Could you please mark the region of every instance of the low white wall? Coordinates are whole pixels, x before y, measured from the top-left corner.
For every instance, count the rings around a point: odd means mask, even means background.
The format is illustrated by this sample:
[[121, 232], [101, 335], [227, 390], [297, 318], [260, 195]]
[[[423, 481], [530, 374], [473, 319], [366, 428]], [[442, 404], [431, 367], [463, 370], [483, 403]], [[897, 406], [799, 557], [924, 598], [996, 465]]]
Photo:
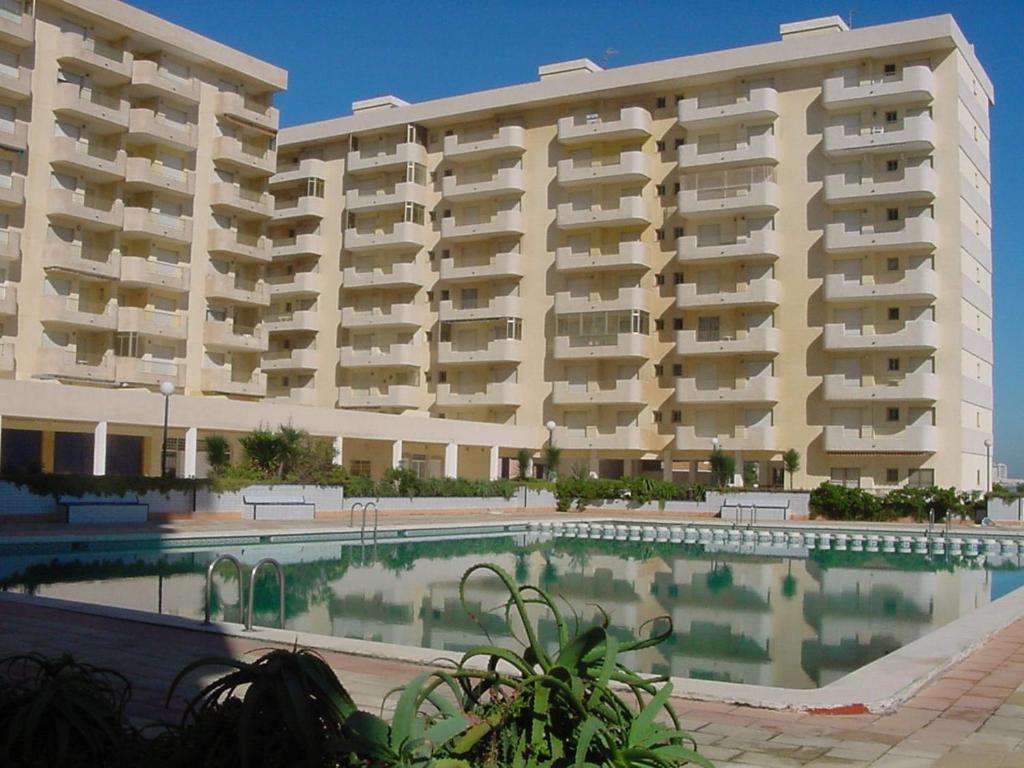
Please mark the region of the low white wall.
[[54, 514], [58, 511], [56, 501], [51, 495], [37, 495], [32, 493], [26, 488], [21, 488], [10, 482], [0, 482], [0, 517], [8, 516], [12, 517], [31, 516], [37, 515], [41, 516]]
[[1024, 520], [1024, 499], [1008, 500], [992, 498], [987, 501], [987, 516], [995, 521], [1019, 521]]

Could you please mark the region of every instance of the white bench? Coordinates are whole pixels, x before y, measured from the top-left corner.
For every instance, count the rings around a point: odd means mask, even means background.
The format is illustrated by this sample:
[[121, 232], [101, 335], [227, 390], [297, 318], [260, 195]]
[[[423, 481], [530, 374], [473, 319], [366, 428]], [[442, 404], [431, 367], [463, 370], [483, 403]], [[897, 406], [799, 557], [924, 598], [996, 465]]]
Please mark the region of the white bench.
[[118, 497], [88, 496], [77, 497], [65, 496], [58, 498], [58, 505], [64, 510], [66, 522], [70, 524], [95, 523], [144, 523], [148, 521], [149, 505], [140, 501], [136, 494]]
[[251, 520], [265, 520], [314, 519], [316, 506], [313, 502], [307, 501], [301, 493], [285, 487], [248, 492], [243, 497], [244, 504], [252, 507]]

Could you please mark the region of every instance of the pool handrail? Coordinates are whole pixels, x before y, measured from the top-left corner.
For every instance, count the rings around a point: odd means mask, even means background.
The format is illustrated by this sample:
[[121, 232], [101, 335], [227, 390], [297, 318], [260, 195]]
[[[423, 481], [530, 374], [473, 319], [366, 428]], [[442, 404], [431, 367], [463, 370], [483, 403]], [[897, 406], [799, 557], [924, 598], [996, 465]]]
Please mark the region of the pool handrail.
[[285, 578], [282, 566], [276, 559], [267, 557], [260, 560], [254, 564], [250, 572], [248, 610], [244, 625], [245, 631], [253, 631], [254, 617], [255, 579], [260, 568], [265, 565], [270, 565], [275, 568], [278, 576], [279, 600], [279, 612], [280, 628], [285, 629]]
[[240, 613], [244, 612], [244, 584], [242, 576], [242, 565], [239, 559], [233, 555], [225, 553], [215, 558], [209, 565], [206, 572], [204, 615], [204, 624], [210, 624], [212, 589], [212, 580], [214, 571], [219, 562], [226, 561], [233, 563], [237, 573], [239, 585], [239, 595], [238, 602]]

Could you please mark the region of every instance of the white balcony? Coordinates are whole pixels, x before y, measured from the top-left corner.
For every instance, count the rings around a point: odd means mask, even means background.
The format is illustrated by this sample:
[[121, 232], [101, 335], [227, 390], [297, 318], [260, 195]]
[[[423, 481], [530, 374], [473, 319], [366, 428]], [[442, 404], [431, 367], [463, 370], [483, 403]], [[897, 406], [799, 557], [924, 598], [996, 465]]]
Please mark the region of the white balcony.
[[829, 351], [872, 350], [933, 350], [937, 348], [940, 336], [938, 324], [934, 321], [920, 319], [908, 321], [898, 330], [847, 329], [843, 323], [830, 323], [825, 325], [824, 340], [824, 350]]
[[777, 306], [780, 302], [781, 284], [773, 278], [761, 278], [748, 283], [737, 284], [734, 290], [727, 291], [699, 292], [697, 283], [680, 283], [676, 288], [676, 306], [681, 309], [702, 308], [711, 307], [732, 308], [750, 306]]
[[418, 250], [423, 246], [428, 231], [424, 225], [411, 222], [396, 222], [390, 231], [378, 230], [370, 232], [362, 232], [357, 228], [346, 228], [344, 232], [344, 249], [351, 251], [366, 251], [390, 249]]
[[287, 162], [279, 157], [277, 171], [271, 178], [269, 182], [271, 186], [276, 186], [301, 182], [309, 178], [327, 179], [327, 164], [324, 160], [317, 158], [303, 158]]
[[120, 282], [127, 287], [137, 287], [154, 288], [178, 292], [186, 292], [190, 290], [190, 267], [180, 264], [170, 264], [151, 259], [139, 257], [122, 257], [120, 261]]
[[646, 201], [640, 196], [621, 197], [617, 206], [613, 208], [594, 207], [582, 209], [575, 208], [573, 203], [560, 203], [557, 208], [557, 224], [560, 228], [568, 230], [607, 227], [626, 227], [645, 226], [651, 224], [651, 217]]
[[825, 79], [822, 90], [822, 103], [825, 108], [831, 110], [876, 107], [900, 104], [929, 103], [934, 99], [935, 85], [934, 74], [927, 65], [911, 65], [903, 68], [899, 74], [887, 77], [879, 77], [863, 81], [855, 77], [836, 75]]
[[366, 309], [358, 309], [350, 305], [342, 307], [342, 326], [349, 328], [382, 327], [410, 327], [419, 328], [423, 323], [423, 309], [421, 305], [410, 303], [396, 303], [385, 306], [381, 305]]
[[243, 175], [250, 175], [262, 177], [268, 177], [273, 175], [276, 169], [276, 151], [271, 149], [262, 142], [241, 141], [235, 137], [225, 136], [217, 136], [213, 142], [213, 157], [214, 161], [229, 167]]
[[558, 120], [558, 139], [561, 143], [569, 145], [593, 142], [608, 142], [632, 140], [643, 140], [651, 136], [653, 129], [653, 120], [649, 110], [634, 106], [621, 109], [618, 113], [606, 116], [596, 114], [579, 117], [565, 117]]
[[15, 352], [13, 343], [4, 342], [0, 344], [0, 374], [13, 374], [15, 371]]
[[21, 238], [19, 232], [4, 229], [0, 229], [0, 263], [17, 261], [21, 255]]
[[439, 318], [442, 322], [457, 321], [473, 321], [523, 316], [523, 303], [520, 296], [492, 296], [484, 305], [471, 307], [457, 305], [453, 300], [445, 300], [440, 302], [438, 308]]
[[619, 250], [613, 254], [591, 250], [580, 252], [574, 252], [571, 246], [559, 247], [556, 251], [556, 269], [561, 272], [572, 272], [583, 271], [590, 272], [613, 271], [646, 271], [651, 268], [651, 263], [648, 246], [641, 241], [624, 241], [619, 244]]
[[938, 226], [934, 219], [924, 216], [918, 216], [889, 224], [883, 229], [876, 229], [866, 225], [859, 230], [850, 230], [842, 223], [827, 224], [825, 228], [824, 247], [827, 253], [853, 253], [873, 251], [897, 251], [930, 250], [936, 248], [938, 236]]
[[24, 152], [28, 147], [28, 123], [22, 120], [15, 119], [4, 124], [0, 124], [0, 149], [16, 152]]
[[772, 376], [759, 376], [752, 378], [738, 378], [729, 386], [705, 387], [693, 378], [676, 378], [675, 383], [675, 396], [676, 402], [683, 405], [694, 404], [722, 404], [773, 403], [779, 401], [779, 380]]
[[267, 333], [282, 332], [315, 332], [319, 330], [319, 315], [315, 309], [306, 309], [272, 313], [266, 313], [263, 318], [263, 326]]
[[193, 106], [199, 103], [201, 95], [201, 85], [196, 77], [181, 77], [160, 66], [157, 61], [141, 60], [136, 59], [133, 63], [130, 89], [132, 94], [147, 98], [166, 98], [173, 101], [184, 102]]
[[877, 282], [861, 280], [847, 280], [843, 274], [829, 274], [825, 276], [823, 296], [825, 300], [837, 302], [848, 301], [887, 300], [896, 298], [906, 300], [933, 300], [938, 297], [939, 283], [938, 275], [935, 270], [922, 266], [902, 273], [882, 273], [885, 278], [894, 277], [883, 282]]
[[48, 216], [67, 220], [85, 229], [100, 231], [120, 230], [123, 226], [124, 208], [121, 200], [101, 197], [94, 194], [62, 189], [49, 189], [48, 194], [49, 205]]
[[17, 68], [16, 74], [5, 69], [0, 71], [0, 96], [13, 101], [20, 101], [28, 99], [32, 94], [32, 86], [31, 82], [32, 70], [23, 66]]
[[729, 432], [716, 435], [698, 435], [695, 426], [680, 426], [676, 427], [675, 448], [679, 450], [692, 451], [711, 451], [714, 445], [712, 441], [717, 439], [720, 449], [727, 452], [756, 452], [760, 451], [775, 452], [784, 449], [780, 444], [776, 430], [774, 426], [752, 427], [736, 425]]
[[567, 188], [586, 187], [604, 184], [635, 184], [648, 182], [651, 177], [651, 164], [648, 157], [640, 150], [623, 151], [614, 162], [577, 164], [572, 158], [560, 160], [557, 166], [557, 178], [560, 185]]
[[522, 154], [526, 149], [526, 130], [519, 126], [509, 125], [500, 127], [490, 138], [470, 139], [452, 135], [444, 136], [443, 151], [446, 159], [462, 162], [471, 162], [501, 156]]
[[897, 403], [905, 401], [927, 402], [937, 400], [939, 395], [939, 380], [937, 374], [924, 371], [907, 374], [900, 378], [873, 384], [865, 384], [859, 379], [851, 379], [842, 374], [829, 374], [824, 376], [823, 399], [827, 401], [842, 402], [892, 402]]
[[286, 198], [278, 197], [274, 199], [273, 218], [274, 224], [281, 224], [306, 219], [321, 219], [327, 214], [328, 208], [327, 201], [323, 198], [310, 195], [304, 195], [299, 197], [290, 197]]
[[193, 221], [189, 218], [184, 218], [165, 215], [158, 212], [139, 207], [126, 207], [124, 211], [123, 237], [131, 239], [149, 239], [163, 242], [174, 245], [190, 245], [193, 238]]
[[112, 382], [115, 378], [115, 359], [110, 353], [91, 354], [65, 348], [44, 348], [39, 351], [38, 362], [38, 376], [74, 380]]
[[415, 385], [390, 384], [385, 387], [359, 388], [348, 386], [338, 387], [338, 408], [377, 408], [410, 409], [418, 407], [421, 397], [420, 387]]
[[208, 347], [243, 352], [265, 352], [268, 348], [267, 338], [262, 328], [244, 325], [227, 320], [226, 321], [207, 319], [204, 326], [204, 337], [205, 343]]
[[780, 251], [777, 232], [773, 230], [758, 230], [737, 238], [735, 242], [707, 244], [700, 243], [696, 235], [687, 235], [677, 239], [677, 258], [684, 263], [722, 263], [740, 260], [763, 259], [773, 259], [779, 257]]
[[402, 142], [388, 149], [374, 152], [370, 150], [358, 150], [348, 152], [346, 160], [346, 170], [349, 174], [370, 173], [379, 173], [384, 171], [397, 170], [404, 171], [409, 163], [427, 166], [427, 152], [425, 147], [417, 143], [409, 142]]
[[555, 293], [554, 309], [556, 314], [562, 314], [603, 311], [636, 310], [649, 311], [655, 294], [649, 289], [638, 287], [621, 287], [604, 293], [598, 292], [585, 296], [574, 296], [568, 291], [559, 291]]
[[127, 159], [125, 176], [126, 184], [131, 191], [140, 190], [157, 192], [163, 195], [190, 197], [194, 195], [195, 177], [193, 171], [183, 171], [167, 167], [158, 162], [152, 161], [144, 157], [132, 157]]
[[56, 167], [69, 168], [76, 175], [102, 183], [114, 182], [125, 178], [127, 159], [125, 149], [108, 149], [97, 144], [92, 144], [61, 136], [56, 136], [52, 139], [51, 154], [51, 163]]
[[487, 199], [504, 196], [518, 196], [525, 192], [526, 184], [523, 170], [518, 168], [503, 168], [498, 170], [490, 178], [478, 181], [460, 181], [459, 175], [451, 175], [442, 177], [442, 192], [445, 199], [454, 202], [461, 202]]
[[128, 140], [133, 143], [152, 144], [167, 147], [182, 152], [190, 152], [196, 149], [198, 140], [197, 125], [190, 123], [181, 123], [168, 119], [163, 115], [151, 109], [143, 108], [132, 108], [129, 114]]
[[521, 278], [525, 273], [524, 256], [516, 252], [495, 253], [486, 264], [480, 264], [457, 266], [458, 260], [454, 258], [442, 259], [440, 263], [440, 280], [452, 283], [509, 278]]
[[778, 115], [778, 97], [776, 89], [770, 86], [751, 89], [748, 93], [727, 100], [716, 96], [684, 98], [678, 102], [678, 121], [687, 130], [712, 128], [741, 122], [746, 124], [774, 121]]
[[936, 142], [936, 131], [934, 123], [930, 115], [926, 113], [904, 116], [902, 123], [890, 126], [880, 123], [865, 126], [849, 133], [844, 125], [829, 125], [824, 130], [824, 152], [829, 158], [868, 153], [917, 152], [929, 152], [933, 150]]
[[105, 331], [114, 331], [117, 327], [117, 307], [115, 302], [100, 303], [77, 297], [58, 295], [43, 295], [40, 304], [40, 317], [43, 323], [60, 326], [66, 326], [78, 329]]
[[361, 212], [404, 208], [405, 204], [410, 202], [426, 206], [427, 198], [427, 191], [424, 185], [412, 182], [401, 182], [395, 184], [390, 192], [374, 190], [365, 192], [358, 188], [350, 188], [345, 191], [345, 207], [348, 212]]
[[455, 242], [461, 242], [507, 236], [520, 236], [525, 233], [525, 226], [522, 213], [518, 211], [499, 211], [488, 221], [477, 223], [468, 223], [458, 224], [455, 217], [446, 217], [441, 220], [441, 238]]
[[13, 317], [17, 315], [17, 309], [18, 305], [17, 298], [17, 286], [13, 284], [0, 283], [0, 318], [7, 317]]
[[187, 336], [187, 314], [180, 312], [169, 312], [144, 308], [119, 306], [117, 314], [117, 331], [125, 333], [135, 333], [152, 337], [167, 339], [184, 340]]
[[286, 259], [307, 256], [323, 256], [324, 248], [322, 236], [318, 234], [306, 233], [291, 237], [279, 238], [272, 240], [271, 254], [274, 259]]
[[700, 169], [723, 168], [746, 165], [771, 165], [778, 162], [778, 151], [774, 134], [760, 134], [752, 136], [747, 140], [724, 143], [689, 143], [679, 146], [677, 153], [677, 161], [680, 169]]
[[[34, 41], [35, 17], [31, 10], [31, 6], [19, 2], [7, 5], [0, 13], [0, 42], [21, 48], [31, 46]], [[8, 7], [12, 4], [16, 7]]]
[[290, 371], [315, 371], [319, 368], [318, 354], [316, 348], [292, 348], [268, 351], [262, 355], [261, 369], [265, 372]]
[[523, 400], [522, 385], [516, 382], [491, 382], [477, 389], [471, 390], [447, 383], [439, 383], [436, 388], [436, 405], [442, 407], [478, 407], [499, 408], [503, 407], [514, 408], [522, 404]]
[[84, 88], [74, 83], [64, 82], [57, 84], [54, 94], [54, 111], [60, 115], [68, 116], [88, 124], [94, 132], [99, 134], [122, 133], [128, 130], [130, 110], [128, 100], [118, 97], [112, 96], [95, 88]]
[[148, 386], [158, 386], [164, 382], [169, 382], [178, 387], [185, 387], [185, 364], [167, 360], [146, 358], [124, 357], [119, 356], [115, 358], [115, 377], [118, 382], [147, 385]]
[[935, 453], [938, 449], [938, 429], [933, 425], [913, 425], [889, 434], [878, 434], [869, 426], [858, 429], [828, 424], [824, 429], [824, 447], [826, 452], [835, 453], [880, 453], [925, 454]]
[[825, 176], [824, 185], [824, 193], [825, 201], [830, 204], [859, 203], [878, 203], [894, 201], [930, 201], [937, 195], [939, 186], [938, 174], [929, 165], [906, 167], [898, 178], [864, 179], [849, 182], [844, 173], [830, 173]]
[[552, 437], [553, 444], [564, 450], [607, 450], [649, 452], [660, 451], [665, 447], [666, 439], [652, 429], [635, 426], [610, 427], [606, 428], [591, 426], [581, 429], [558, 427], [554, 430]]
[[523, 354], [523, 342], [516, 339], [494, 339], [477, 347], [467, 348], [452, 342], [438, 342], [437, 362], [441, 364], [515, 363], [521, 362]]
[[579, 385], [564, 381], [554, 381], [552, 393], [552, 403], [559, 406], [572, 405], [627, 405], [644, 406], [649, 402], [644, 383], [636, 379], [630, 380], [617, 380], [613, 382], [591, 381]]
[[684, 330], [676, 333], [676, 350], [678, 354], [695, 356], [754, 355], [774, 355], [780, 351], [781, 341], [780, 329], [773, 327], [760, 327], [754, 329], [737, 331], [734, 337], [730, 338], [723, 336], [715, 339], [713, 334], [706, 338], [696, 330]]
[[650, 336], [638, 333], [621, 333], [616, 335], [586, 336], [556, 336], [554, 344], [554, 358], [561, 360], [604, 359], [616, 359], [645, 360], [651, 357], [653, 352], [653, 344]]
[[120, 251], [113, 249], [102, 249], [85, 247], [80, 243], [66, 243], [58, 241], [47, 243], [43, 250], [43, 258], [42, 265], [44, 269], [74, 273], [87, 279], [102, 280], [118, 280], [121, 258]]
[[0, 208], [19, 208], [25, 204], [25, 178], [20, 175], [0, 177]]
[[255, 262], [265, 263], [271, 261], [271, 253], [270, 240], [264, 236], [258, 236], [241, 233], [227, 229], [214, 228], [208, 231], [207, 248], [212, 253], [220, 253]]
[[778, 185], [773, 181], [765, 181], [752, 184], [717, 188], [695, 189], [685, 189], [679, 192], [677, 199], [678, 212], [686, 218], [717, 217], [724, 215], [769, 216], [777, 212], [779, 208], [779, 198]]
[[321, 276], [319, 272], [313, 271], [304, 271], [283, 275], [268, 276], [266, 280], [269, 286], [270, 296], [274, 298], [311, 296], [318, 295], [321, 291]]
[[61, 32], [57, 42], [57, 60], [63, 63], [69, 62], [77, 68], [84, 69], [98, 82], [117, 84], [125, 84], [131, 82], [133, 67], [133, 55], [119, 46], [89, 37], [85, 37], [77, 32]]
[[247, 188], [231, 182], [218, 182], [211, 186], [210, 205], [219, 212], [224, 212], [245, 219], [269, 219], [274, 213], [275, 201], [272, 195], [265, 191]]
[[206, 273], [205, 282], [205, 289], [207, 298], [219, 299], [235, 304], [267, 307], [270, 303], [270, 292], [268, 286], [261, 280], [245, 279], [229, 273], [225, 274], [212, 269]]
[[374, 347], [367, 349], [355, 349], [350, 346], [343, 346], [340, 350], [340, 363], [342, 367], [360, 368], [377, 367], [422, 367], [424, 360], [424, 345], [411, 343], [397, 343], [384, 347]]
[[223, 91], [217, 94], [216, 109], [218, 114], [230, 117], [264, 130], [274, 132], [278, 129], [279, 121], [279, 110], [264, 101], [248, 98], [244, 94], [230, 91]]
[[236, 374], [233, 370], [225, 368], [203, 368], [201, 378], [201, 386], [204, 391], [230, 395], [256, 397], [266, 397], [267, 379], [266, 374], [259, 372], [240, 373]]
[[419, 261], [387, 264], [371, 269], [349, 267], [343, 268], [343, 287], [347, 289], [409, 287], [421, 287], [425, 281], [425, 271], [423, 266]]

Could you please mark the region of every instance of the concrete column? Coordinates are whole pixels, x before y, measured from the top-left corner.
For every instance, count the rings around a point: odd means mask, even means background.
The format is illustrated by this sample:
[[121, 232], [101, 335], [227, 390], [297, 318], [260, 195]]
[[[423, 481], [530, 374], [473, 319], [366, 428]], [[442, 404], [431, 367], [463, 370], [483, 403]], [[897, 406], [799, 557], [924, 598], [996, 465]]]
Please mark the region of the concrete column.
[[[2, 414], [0, 414], [0, 448], [2, 448], [2, 421], [3, 419]], [[0, 466], [2, 466], [2, 461], [3, 457], [2, 454], [2, 450], [0, 450]]]
[[737, 451], [735, 454], [735, 468], [734, 472], [733, 485], [739, 487], [743, 487], [743, 481], [744, 463], [742, 451]]
[[497, 445], [489, 447], [489, 480], [495, 480], [499, 479], [501, 470], [499, 450]]
[[598, 477], [600, 465], [598, 452], [595, 450], [590, 450], [588, 457], [588, 466], [591, 477]]
[[344, 462], [343, 459], [343, 445], [344, 439], [340, 436], [334, 438], [333, 445], [333, 454], [332, 463], [337, 466], [343, 466]]
[[185, 433], [185, 445], [184, 458], [183, 477], [188, 478], [195, 478], [197, 474], [198, 431], [198, 427], [189, 427]]
[[39, 461], [43, 472], [53, 472], [55, 463], [55, 431], [48, 429], [42, 431], [41, 440], [41, 444]]
[[403, 453], [403, 440], [395, 440], [392, 444], [392, 453], [391, 464], [392, 468], [396, 468], [400, 467]]
[[445, 445], [444, 454], [443, 476], [447, 478], [453, 478], [458, 476], [458, 452], [459, 446], [455, 443], [449, 443]]
[[108, 422], [102, 421], [97, 424], [94, 431], [93, 475], [101, 476], [106, 474]]
[[697, 471], [697, 462], [692, 460], [688, 461], [688, 481], [691, 485], [696, 483]]
[[673, 455], [671, 449], [666, 449], [662, 455], [662, 479], [666, 482], [672, 482], [674, 478], [673, 471]]

